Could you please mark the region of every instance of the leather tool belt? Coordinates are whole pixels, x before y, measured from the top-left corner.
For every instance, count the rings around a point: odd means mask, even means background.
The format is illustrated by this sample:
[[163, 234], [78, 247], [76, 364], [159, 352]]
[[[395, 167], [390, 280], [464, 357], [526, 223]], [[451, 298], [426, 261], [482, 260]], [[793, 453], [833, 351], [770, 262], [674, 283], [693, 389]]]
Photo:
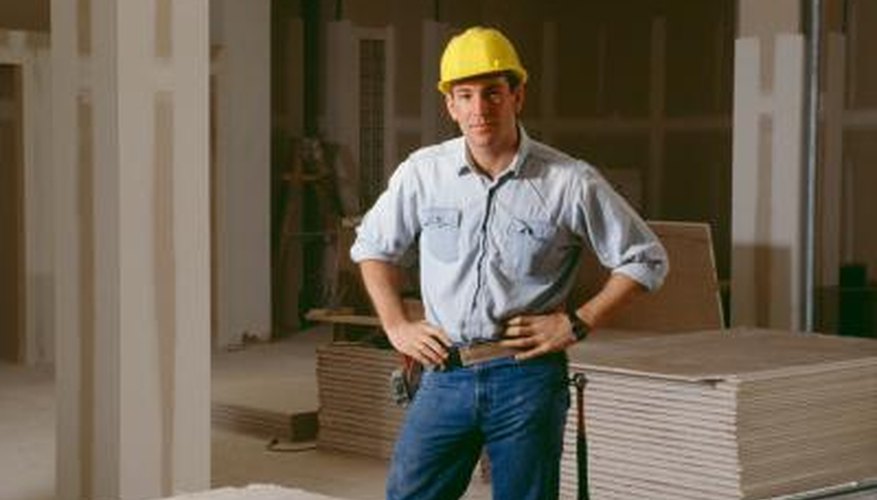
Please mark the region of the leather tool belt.
[[[519, 349], [505, 347], [496, 342], [485, 342], [466, 346], [456, 346], [449, 349], [446, 363], [437, 369], [441, 371], [453, 370], [500, 358], [511, 357], [518, 353]], [[398, 406], [405, 407], [412, 401], [419, 387], [423, 366], [412, 358], [403, 355], [402, 360], [402, 367], [393, 371], [390, 377], [391, 395]]]

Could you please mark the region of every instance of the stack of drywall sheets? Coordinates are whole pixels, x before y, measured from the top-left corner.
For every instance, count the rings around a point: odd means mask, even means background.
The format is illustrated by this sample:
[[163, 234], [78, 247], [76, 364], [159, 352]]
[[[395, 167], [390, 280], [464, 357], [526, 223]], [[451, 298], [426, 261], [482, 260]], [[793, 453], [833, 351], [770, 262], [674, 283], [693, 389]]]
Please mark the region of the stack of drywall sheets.
[[[592, 499], [756, 499], [800, 492], [877, 477], [877, 341], [761, 330], [737, 330], [728, 332], [706, 332], [597, 344], [573, 353], [572, 370], [586, 373], [585, 414], [588, 445], [588, 478]], [[568, 440], [562, 479], [564, 495], [574, 495], [576, 483], [572, 474], [575, 433]]]
[[389, 458], [404, 414], [404, 409], [396, 405], [392, 398], [390, 388], [390, 376], [392, 371], [400, 366], [399, 354], [392, 350], [363, 345], [336, 342], [317, 348], [317, 374], [319, 398], [319, 428], [317, 442], [319, 448], [351, 452], [381, 458]]
[[[577, 499], [579, 486], [578, 481], [578, 454], [584, 453], [585, 445], [579, 445], [578, 429], [578, 409], [577, 392], [574, 386], [570, 386], [570, 399], [571, 403], [567, 418], [564, 439], [564, 446], [561, 464], [561, 499]], [[577, 373], [584, 374], [581, 365], [582, 361], [588, 358], [593, 349], [599, 349], [602, 344], [609, 342], [625, 341], [669, 334], [652, 331], [642, 330], [601, 329], [598, 333], [591, 337], [584, 343], [574, 347], [570, 350], [570, 374], [572, 379]]]

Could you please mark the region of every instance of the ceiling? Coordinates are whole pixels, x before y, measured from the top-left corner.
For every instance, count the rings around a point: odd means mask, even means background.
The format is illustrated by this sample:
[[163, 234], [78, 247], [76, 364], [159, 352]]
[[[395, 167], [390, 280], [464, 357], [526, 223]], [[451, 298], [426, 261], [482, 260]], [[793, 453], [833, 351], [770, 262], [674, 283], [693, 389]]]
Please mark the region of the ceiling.
[[49, 31], [50, 23], [50, 0], [0, 0], [0, 29], [15, 30], [45, 31]]

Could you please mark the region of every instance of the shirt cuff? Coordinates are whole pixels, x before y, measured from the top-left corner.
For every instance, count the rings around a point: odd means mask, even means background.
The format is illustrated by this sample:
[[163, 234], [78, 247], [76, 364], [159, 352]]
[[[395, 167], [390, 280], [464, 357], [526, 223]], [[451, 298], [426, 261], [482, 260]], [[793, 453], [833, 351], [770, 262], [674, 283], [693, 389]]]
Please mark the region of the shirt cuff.
[[376, 260], [394, 263], [398, 263], [401, 259], [401, 257], [389, 252], [383, 252], [359, 240], [358, 240], [351, 246], [350, 253], [351, 260], [356, 263], [359, 263], [366, 260]]
[[667, 267], [666, 263], [660, 262], [654, 263], [631, 263], [620, 266], [612, 270], [612, 273], [621, 273], [637, 282], [643, 286], [649, 291], [655, 291], [660, 288], [667, 273]]

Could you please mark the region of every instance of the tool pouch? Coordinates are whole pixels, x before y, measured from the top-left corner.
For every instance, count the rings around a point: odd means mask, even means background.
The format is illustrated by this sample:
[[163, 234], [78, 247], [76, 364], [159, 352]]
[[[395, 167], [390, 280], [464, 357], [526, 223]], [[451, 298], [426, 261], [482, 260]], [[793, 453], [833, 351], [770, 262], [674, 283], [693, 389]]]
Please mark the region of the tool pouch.
[[416, 361], [405, 356], [401, 367], [393, 371], [390, 376], [390, 384], [391, 394], [395, 403], [403, 408], [408, 406], [413, 399], [418, 389], [423, 369], [423, 365]]

